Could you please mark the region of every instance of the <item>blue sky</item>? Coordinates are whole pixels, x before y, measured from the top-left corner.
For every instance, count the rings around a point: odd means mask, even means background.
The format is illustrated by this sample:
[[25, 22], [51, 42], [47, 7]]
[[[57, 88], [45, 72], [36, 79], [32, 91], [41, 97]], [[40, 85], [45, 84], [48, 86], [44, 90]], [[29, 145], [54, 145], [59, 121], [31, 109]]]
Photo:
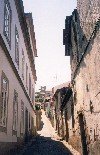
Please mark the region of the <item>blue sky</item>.
[[25, 12], [32, 12], [33, 16], [33, 20], [35, 29], [36, 37], [37, 48], [38, 56], [35, 61], [36, 65], [37, 77], [36, 90], [37, 90], [41, 87], [39, 86], [44, 86], [46, 85], [48, 90], [50, 90], [53, 86], [64, 83], [65, 82], [70, 81], [70, 58], [65, 56], [65, 48], [63, 44], [63, 30], [65, 27], [65, 20], [66, 16], [71, 15], [72, 11], [76, 8], [76, 0], [23, 0]]

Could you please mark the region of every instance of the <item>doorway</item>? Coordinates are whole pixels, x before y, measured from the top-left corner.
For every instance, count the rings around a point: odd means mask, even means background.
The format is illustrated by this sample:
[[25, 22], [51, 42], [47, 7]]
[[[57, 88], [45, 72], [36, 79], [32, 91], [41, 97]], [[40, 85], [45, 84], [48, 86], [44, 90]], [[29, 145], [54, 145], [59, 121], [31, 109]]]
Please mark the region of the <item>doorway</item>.
[[65, 115], [65, 122], [66, 134], [66, 140], [68, 143], [69, 138], [69, 134], [68, 121], [68, 117], [67, 110], [66, 108]]
[[28, 139], [28, 111], [26, 107], [25, 114], [25, 140], [27, 143]]
[[80, 129], [81, 139], [82, 147], [82, 151], [83, 155], [88, 155], [87, 145], [86, 138], [85, 128], [83, 127], [85, 127], [84, 120], [82, 112], [80, 115], [79, 113], [79, 123]]

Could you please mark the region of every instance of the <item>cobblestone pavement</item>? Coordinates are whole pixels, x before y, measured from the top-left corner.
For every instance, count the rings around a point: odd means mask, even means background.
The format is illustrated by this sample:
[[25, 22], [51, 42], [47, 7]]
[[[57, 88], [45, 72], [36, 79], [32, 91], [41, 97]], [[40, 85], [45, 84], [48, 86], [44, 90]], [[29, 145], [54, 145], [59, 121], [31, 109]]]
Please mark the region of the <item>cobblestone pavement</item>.
[[[79, 153], [75, 152], [77, 151], [73, 149], [73, 148], [66, 143], [65, 145], [65, 142], [61, 142], [60, 139], [52, 126], [49, 120], [45, 115], [45, 113], [46, 112], [42, 111], [42, 126], [41, 130], [37, 132], [38, 134], [38, 136], [37, 136], [30, 141], [23, 149], [23, 150], [19, 151], [21, 152], [15, 155], [79, 155]], [[67, 148], [66, 145], [66, 144], [67, 144]]]
[[70, 150], [66, 148], [61, 142], [53, 140], [50, 138], [39, 136], [38, 135], [35, 139], [34, 138], [32, 142], [31, 140], [31, 144], [24, 149], [20, 154], [21, 155], [71, 155], [73, 154], [69, 151]]

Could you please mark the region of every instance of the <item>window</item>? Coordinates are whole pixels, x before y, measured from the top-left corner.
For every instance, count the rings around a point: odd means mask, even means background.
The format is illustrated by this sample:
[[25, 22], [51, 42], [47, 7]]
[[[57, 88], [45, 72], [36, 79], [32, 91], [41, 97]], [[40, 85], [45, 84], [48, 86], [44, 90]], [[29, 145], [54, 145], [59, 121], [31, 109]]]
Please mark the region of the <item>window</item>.
[[32, 102], [34, 105], [34, 87], [32, 90]]
[[24, 81], [24, 68], [25, 60], [24, 51], [22, 49], [22, 77]]
[[8, 100], [8, 90], [9, 92], [8, 85], [8, 80], [5, 75], [6, 74], [2, 73], [1, 84], [1, 96], [0, 111], [0, 126], [6, 127], [7, 129], [7, 114]]
[[28, 67], [26, 63], [26, 87], [28, 90]]
[[11, 10], [10, 5], [8, 0], [5, 0], [4, 13], [4, 35], [5, 35], [7, 40], [10, 46], [11, 40]]
[[24, 104], [22, 100], [21, 102], [21, 134], [25, 133], [24, 132]]
[[17, 129], [18, 115], [18, 92], [17, 94], [16, 90], [14, 90], [14, 94], [13, 107], [13, 134], [17, 134]]
[[29, 115], [29, 131], [31, 129], [30, 118], [30, 112]]
[[31, 78], [29, 73], [29, 95], [31, 98]]
[[19, 67], [19, 37], [17, 27], [15, 25], [15, 61]]

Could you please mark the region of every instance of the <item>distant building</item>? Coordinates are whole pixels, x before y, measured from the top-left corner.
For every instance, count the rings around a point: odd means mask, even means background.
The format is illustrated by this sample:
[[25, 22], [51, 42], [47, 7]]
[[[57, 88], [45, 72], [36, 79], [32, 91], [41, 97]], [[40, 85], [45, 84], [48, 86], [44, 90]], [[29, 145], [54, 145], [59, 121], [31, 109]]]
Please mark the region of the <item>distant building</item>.
[[52, 91], [48, 91], [46, 90], [44, 98], [44, 102], [43, 103], [44, 109], [46, 112], [46, 116], [50, 118], [51, 116], [51, 99], [53, 95]]
[[5, 1], [0, 0], [0, 151], [2, 152], [6, 151], [5, 155], [6, 153], [7, 155], [7, 151], [14, 147], [18, 145], [25, 140], [27, 140], [30, 135], [33, 134], [35, 127], [35, 118], [34, 107], [35, 101], [34, 103], [35, 95], [35, 84], [37, 77], [36, 78], [35, 62], [35, 58], [37, 55], [36, 42], [34, 29], [32, 15], [31, 13], [25, 14], [24, 11], [22, 0], [3, 0]]

